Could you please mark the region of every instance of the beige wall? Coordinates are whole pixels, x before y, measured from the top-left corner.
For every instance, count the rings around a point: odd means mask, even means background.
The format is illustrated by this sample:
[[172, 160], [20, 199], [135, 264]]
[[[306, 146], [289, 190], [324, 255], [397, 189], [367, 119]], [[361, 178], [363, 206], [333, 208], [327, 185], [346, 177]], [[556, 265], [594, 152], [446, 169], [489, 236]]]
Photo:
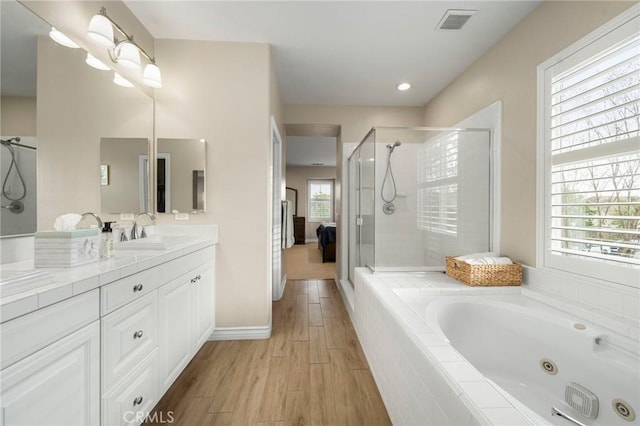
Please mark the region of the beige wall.
[[100, 138], [145, 138], [151, 140], [153, 135], [153, 106], [151, 98], [135, 89], [122, 88], [112, 83], [113, 74], [88, 67], [84, 61], [86, 53], [80, 49], [70, 49], [57, 44], [47, 37], [40, 37], [38, 41], [37, 99], [38, 171], [38, 230], [52, 229], [53, 222], [58, 215], [71, 212], [81, 213], [87, 211], [101, 213], [100, 156]]
[[101, 185], [101, 212], [106, 213], [140, 213], [139, 155], [148, 156], [149, 148], [149, 139], [117, 138], [102, 138], [100, 145], [100, 165], [107, 165], [109, 169], [109, 180], [108, 185]]
[[182, 212], [189, 212], [193, 211], [193, 201], [192, 172], [195, 170], [205, 170], [206, 155], [205, 144], [198, 139], [169, 139], [157, 138], [157, 153], [166, 153], [170, 155], [170, 200], [169, 212], [175, 210]]
[[452, 125], [498, 100], [503, 101], [501, 168], [502, 166], [501, 249], [504, 254], [530, 265], [535, 265], [536, 235], [536, 67], [547, 59], [614, 17], [635, 3], [614, 1], [595, 2], [589, 1], [545, 1], [436, 97], [425, 106], [424, 124], [428, 126], [445, 126]]
[[336, 167], [329, 167], [311, 166], [307, 167], [301, 166], [288, 166], [286, 170], [287, 186], [298, 190], [298, 197], [297, 216], [301, 216], [305, 217], [306, 225], [306, 239], [318, 239], [315, 231], [319, 224], [317, 223], [309, 223], [308, 219], [307, 180], [312, 179], [336, 179]]
[[0, 136], [36, 136], [36, 97], [3, 96], [0, 100]]
[[[189, 224], [219, 224], [219, 244], [217, 252], [216, 327], [265, 326], [269, 324], [271, 300], [269, 253], [271, 224], [268, 216], [271, 186], [269, 181], [270, 135], [269, 115], [272, 107], [270, 89], [270, 48], [265, 44], [168, 40], [156, 40], [156, 56], [163, 59], [163, 89], [156, 91], [156, 134], [158, 138], [203, 138], [207, 140], [207, 213], [200, 215], [192, 215]], [[160, 215], [158, 223], [175, 223], [172, 216]]]

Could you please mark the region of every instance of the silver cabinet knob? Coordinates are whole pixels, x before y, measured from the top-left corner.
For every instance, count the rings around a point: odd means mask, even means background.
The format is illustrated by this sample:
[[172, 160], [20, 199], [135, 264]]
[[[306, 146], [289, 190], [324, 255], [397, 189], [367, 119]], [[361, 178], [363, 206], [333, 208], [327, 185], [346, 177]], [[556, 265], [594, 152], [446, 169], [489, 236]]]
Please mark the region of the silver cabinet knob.
[[139, 331], [134, 332], [133, 338], [135, 339], [138, 338], [142, 338], [143, 334], [143, 331], [141, 330], [137, 330]]
[[142, 284], [138, 284], [133, 287], [134, 294], [136, 292], [142, 291], [143, 290], [143, 286]]
[[143, 398], [142, 396], [138, 396], [133, 400], [133, 404], [134, 406], [142, 404], [143, 400]]

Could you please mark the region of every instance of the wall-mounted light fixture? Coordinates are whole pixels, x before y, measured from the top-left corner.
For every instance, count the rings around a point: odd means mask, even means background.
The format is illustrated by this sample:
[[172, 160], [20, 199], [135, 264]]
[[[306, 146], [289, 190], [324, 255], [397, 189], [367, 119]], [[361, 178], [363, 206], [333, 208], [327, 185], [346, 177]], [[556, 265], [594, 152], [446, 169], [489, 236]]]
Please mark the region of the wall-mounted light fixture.
[[71, 40], [71, 39], [61, 32], [54, 27], [51, 27], [51, 31], [49, 33], [50, 38], [57, 42], [57, 43], [70, 48], [77, 48], [81, 47]]
[[[116, 23], [107, 15], [106, 7], [102, 7], [98, 14], [94, 15], [90, 21], [87, 33], [88, 39], [97, 45], [108, 49], [109, 55], [112, 61], [130, 69], [141, 70], [141, 62], [140, 53], [150, 62], [145, 66], [142, 77], [142, 82], [146, 85], [154, 88], [158, 88], [162, 87], [161, 75], [160, 70], [155, 63], [155, 58], [151, 57], [144, 49], [135, 42], [133, 36], [128, 34]], [[121, 40], [114, 36], [114, 29], [125, 38]], [[117, 74], [113, 82], [122, 80], [127, 81]]]

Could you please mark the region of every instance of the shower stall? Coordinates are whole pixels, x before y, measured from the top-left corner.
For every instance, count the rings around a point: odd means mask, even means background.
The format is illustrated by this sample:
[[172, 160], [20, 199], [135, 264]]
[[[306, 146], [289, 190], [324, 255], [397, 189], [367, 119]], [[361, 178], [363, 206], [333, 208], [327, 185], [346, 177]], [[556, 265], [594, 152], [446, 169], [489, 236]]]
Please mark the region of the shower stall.
[[492, 225], [494, 213], [493, 196], [494, 189], [492, 131], [488, 129], [373, 127], [348, 158], [347, 194], [348, 278], [352, 284], [354, 267], [367, 266], [373, 271], [431, 271], [444, 270], [446, 256], [475, 252], [485, 252], [493, 249]]
[[0, 148], [0, 176], [1, 184], [0, 237], [5, 236], [32, 234], [36, 231], [37, 212], [36, 207], [36, 163], [37, 141], [35, 137], [2, 137]]

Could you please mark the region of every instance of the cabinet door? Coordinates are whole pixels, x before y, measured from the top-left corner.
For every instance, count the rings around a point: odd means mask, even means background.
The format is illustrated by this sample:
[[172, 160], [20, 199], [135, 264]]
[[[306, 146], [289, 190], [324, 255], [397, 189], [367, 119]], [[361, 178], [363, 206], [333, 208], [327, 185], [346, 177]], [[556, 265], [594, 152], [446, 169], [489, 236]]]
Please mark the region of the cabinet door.
[[192, 354], [189, 321], [190, 323], [190, 281], [184, 275], [159, 288], [159, 314], [160, 386], [161, 394], [165, 392], [189, 362]]
[[215, 286], [214, 267], [211, 265], [194, 273], [190, 280], [191, 292], [191, 324], [192, 328], [191, 335], [192, 340], [191, 343], [193, 353], [197, 352], [208, 339], [213, 331], [215, 324], [215, 315], [214, 311], [215, 301]]
[[100, 421], [100, 332], [99, 320], [57, 341], [49, 346], [10, 366], [0, 372], [0, 387], [2, 418], [4, 426], [17, 425], [98, 425]]

